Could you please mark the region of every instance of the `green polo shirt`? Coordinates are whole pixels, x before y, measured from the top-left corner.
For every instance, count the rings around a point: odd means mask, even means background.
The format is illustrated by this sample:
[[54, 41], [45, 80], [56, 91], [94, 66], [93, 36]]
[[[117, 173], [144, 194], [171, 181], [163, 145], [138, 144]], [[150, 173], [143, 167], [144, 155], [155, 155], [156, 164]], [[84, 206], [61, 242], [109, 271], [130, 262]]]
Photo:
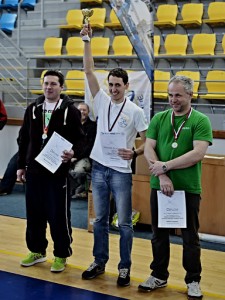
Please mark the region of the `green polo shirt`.
[[[178, 157], [192, 150], [193, 150], [193, 141], [199, 140], [208, 141], [211, 146], [212, 143], [212, 131], [211, 124], [207, 116], [193, 109], [190, 116], [186, 121], [180, 132], [177, 142], [178, 144], [177, 148], [172, 148], [172, 144], [174, 141], [174, 136], [173, 127], [171, 123], [171, 117], [172, 109], [171, 109], [158, 113], [153, 117], [147, 130], [146, 137], [157, 141], [155, 150], [159, 160], [165, 162]], [[173, 183], [175, 190], [183, 190], [188, 192], [197, 194], [201, 193], [201, 161], [196, 164], [188, 168], [171, 170], [167, 173]], [[178, 129], [186, 118], [186, 116], [174, 116], [174, 127], [177, 132]], [[157, 176], [151, 176], [150, 182], [151, 188], [160, 189], [159, 180]]]

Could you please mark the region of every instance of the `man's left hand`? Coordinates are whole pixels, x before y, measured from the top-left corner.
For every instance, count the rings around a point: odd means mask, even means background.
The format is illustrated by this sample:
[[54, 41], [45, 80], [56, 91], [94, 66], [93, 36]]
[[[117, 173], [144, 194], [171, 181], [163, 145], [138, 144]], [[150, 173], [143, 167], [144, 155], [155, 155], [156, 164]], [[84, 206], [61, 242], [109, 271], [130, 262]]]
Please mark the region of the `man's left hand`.
[[118, 149], [118, 154], [122, 159], [127, 160], [131, 160], [133, 157], [133, 150], [129, 149], [121, 148], [122, 149]]

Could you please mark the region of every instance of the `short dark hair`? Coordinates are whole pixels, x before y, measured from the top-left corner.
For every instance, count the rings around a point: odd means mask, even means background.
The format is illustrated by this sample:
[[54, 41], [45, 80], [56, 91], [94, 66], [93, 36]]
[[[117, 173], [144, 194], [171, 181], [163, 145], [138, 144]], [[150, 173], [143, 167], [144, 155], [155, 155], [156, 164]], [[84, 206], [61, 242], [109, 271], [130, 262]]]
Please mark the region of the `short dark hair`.
[[89, 110], [90, 112], [89, 105], [88, 104], [84, 102], [80, 102], [77, 107], [80, 105], [85, 105], [89, 113]]
[[115, 68], [111, 70], [108, 75], [108, 80], [109, 82], [109, 77], [112, 76], [120, 78], [122, 78], [124, 84], [127, 84], [128, 82], [128, 75], [127, 71], [121, 68]]
[[59, 79], [60, 86], [63, 86], [65, 81], [64, 76], [59, 70], [47, 70], [44, 75], [43, 79], [43, 81], [45, 77], [48, 76], [57, 76]]

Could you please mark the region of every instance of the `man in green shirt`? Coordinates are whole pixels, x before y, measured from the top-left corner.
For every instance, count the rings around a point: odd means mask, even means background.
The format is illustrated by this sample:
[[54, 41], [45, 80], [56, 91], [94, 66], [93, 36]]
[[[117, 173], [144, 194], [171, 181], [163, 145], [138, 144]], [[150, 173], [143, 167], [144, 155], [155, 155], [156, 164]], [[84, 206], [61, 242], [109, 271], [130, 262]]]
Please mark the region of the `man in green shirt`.
[[151, 172], [151, 195], [150, 200], [151, 204], [152, 224], [153, 235], [152, 242], [153, 260], [150, 266], [152, 272], [149, 278], [138, 286], [139, 291], [149, 292], [157, 288], [166, 286], [169, 275], [168, 269], [170, 253], [169, 236], [169, 228], [158, 228], [158, 202], [157, 191], [160, 191], [167, 196], [171, 197], [176, 189], [185, 191], [187, 219], [187, 227], [182, 229], [183, 247], [183, 266], [186, 271], [185, 281], [187, 285], [188, 292], [188, 296], [194, 298], [202, 298], [202, 294], [200, 286], [201, 275], [200, 246], [198, 233], [199, 225], [199, 221], [198, 217], [200, 201], [201, 185], [201, 162], [207, 150], [208, 146], [212, 144], [212, 128], [209, 120], [205, 115], [191, 108], [191, 101], [193, 93], [193, 81], [189, 78], [185, 76], [175, 76], [169, 80], [168, 89], [168, 96], [171, 109], [156, 114], [152, 119], [146, 135], [146, 141], [144, 154], [149, 164], [149, 168]]

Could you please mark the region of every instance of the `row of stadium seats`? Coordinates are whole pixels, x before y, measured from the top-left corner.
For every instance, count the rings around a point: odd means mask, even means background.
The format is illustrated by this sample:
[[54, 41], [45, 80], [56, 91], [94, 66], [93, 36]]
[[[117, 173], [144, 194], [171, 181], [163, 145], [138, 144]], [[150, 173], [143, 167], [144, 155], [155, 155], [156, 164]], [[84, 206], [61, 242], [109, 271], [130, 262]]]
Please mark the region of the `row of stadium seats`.
[[[191, 46], [189, 44], [188, 35], [184, 34], [170, 34], [166, 35], [165, 40], [163, 45], [166, 52], [161, 55], [189, 55], [187, 54], [194, 55], [215, 55], [216, 41], [216, 33], [209, 34], [203, 33], [197, 33], [192, 36]], [[154, 35], [154, 56], [160, 56], [160, 48], [162, 40], [159, 35]], [[225, 34], [222, 39], [222, 43], [221, 43], [223, 51], [216, 54], [225, 54]], [[192, 53], [187, 53], [188, 45], [192, 48]]]
[[[105, 23], [106, 17], [106, 8], [93, 8], [94, 13], [90, 19], [90, 23], [93, 28], [97, 28], [102, 29], [105, 27], [117, 28], [121, 28], [120, 22], [115, 13], [113, 9], [112, 9], [109, 17], [110, 21]], [[82, 10], [77, 9], [73, 10], [68, 10], [67, 17], [66, 15], [67, 24], [58, 26], [59, 28], [69, 30], [80, 30], [83, 25], [83, 17]], [[12, 32], [16, 25], [17, 13], [8, 13], [4, 12], [0, 19], [0, 28], [7, 33], [12, 33]], [[5, 3], [0, 4], [0, 8], [12, 10], [18, 10], [18, 0], [5, 0]], [[21, 5], [22, 8], [27, 9], [34, 9], [36, 4], [36, 0], [24, 0]]]
[[[62, 93], [67, 94], [65, 95], [70, 95], [74, 96], [83, 97], [85, 93], [85, 74], [83, 70], [68, 70], [65, 76], [65, 88]], [[34, 89], [29, 91], [32, 93], [35, 94], [42, 94], [44, 90], [40, 89]], [[105, 74], [106, 79], [108, 75], [108, 71], [104, 70], [96, 70], [96, 72], [99, 72]], [[47, 70], [43, 70], [40, 77], [40, 85], [42, 85], [42, 80], [46, 71]]]
[[[194, 80], [194, 90], [193, 99], [197, 99], [199, 97], [205, 99], [214, 100], [225, 100], [225, 87], [224, 83], [225, 79], [225, 71], [217, 70], [208, 71], [205, 79], [205, 83], [207, 92], [200, 93], [199, 88], [201, 80], [200, 72], [196, 71], [180, 71], [176, 72], [176, 75], [186, 75]], [[85, 76], [84, 71], [80, 70], [70, 70], [66, 73], [65, 80], [65, 90], [62, 92], [68, 95], [73, 95], [81, 97], [84, 96], [85, 90], [85, 85], [84, 80]], [[154, 75], [154, 99], [167, 99], [168, 95], [167, 92], [168, 82], [171, 77], [171, 73], [168, 71], [155, 70]], [[40, 94], [44, 92], [40, 89], [30, 91], [34, 94]], [[41, 73], [40, 84], [42, 84], [43, 77], [46, 70]], [[106, 75], [108, 72], [104, 70], [99, 70], [96, 72], [105, 72]]]
[[[13, 10], [17, 10], [20, 1], [18, 0], [0, 0], [0, 9]], [[37, 2], [37, 0], [23, 0], [23, 2], [21, 4], [21, 8], [26, 9], [32, 10], [34, 9]]]
[[[92, 51], [94, 58], [103, 58], [105, 62], [109, 58], [121, 58], [128, 59], [137, 58], [132, 45], [130, 42], [128, 37], [122, 32], [118, 32], [122, 27], [120, 22], [116, 15], [114, 10], [110, 8], [106, 9], [105, 7], [93, 7], [94, 4], [92, 3], [93, 14], [90, 18], [90, 23], [92, 27], [98, 30], [98, 34], [93, 36], [91, 40]], [[62, 64], [61, 59], [63, 58], [71, 60], [82, 60], [84, 51], [84, 43], [81, 37], [77, 34], [70, 36], [65, 35], [62, 31], [59, 37], [50, 36], [46, 38], [43, 44], [43, 49], [44, 55], [35, 55], [35, 58], [40, 59], [49, 60], [50, 63], [57, 64], [54, 60], [59, 60], [59, 64]], [[85, 91], [85, 83], [84, 81], [85, 75], [81, 65], [77, 70], [74, 69], [65, 71], [65, 88], [63, 92], [68, 95], [80, 97], [84, 97]], [[66, 24], [57, 25], [61, 30], [75, 31], [80, 31], [83, 26], [83, 19], [84, 17], [81, 9], [69, 9], [66, 16]], [[34, 94], [40, 94], [44, 92], [39, 87], [39, 81], [35, 76], [34, 80], [36, 83], [32, 85], [30, 91]], [[105, 34], [104, 28], [111, 28], [112, 31], [116, 30], [116, 34], [110, 35]], [[108, 75], [108, 71], [102, 70], [97, 70], [97, 72], [104, 72]], [[43, 78], [44, 72], [46, 71], [43, 71], [40, 77]], [[99, 65], [100, 68], [104, 67]], [[108, 64], [106, 63], [106, 69]]]
[[[121, 24], [115, 13], [113, 9], [111, 11], [109, 17], [110, 21], [106, 23], [106, 8], [93, 8], [93, 14], [90, 18], [90, 23], [93, 28], [97, 28], [102, 29], [105, 27], [117, 28], [121, 28]], [[82, 28], [83, 24], [83, 17], [82, 10], [78, 9], [70, 10], [68, 10], [66, 18], [67, 24], [60, 25], [59, 28], [72, 31], [73, 30], [79, 30]]]
[[181, 12], [181, 19], [177, 19], [178, 15], [178, 4], [165, 4], [159, 5], [157, 9], [156, 16], [157, 20], [153, 22], [156, 27], [176, 27], [176, 25], [189, 26], [191, 27], [196, 26], [200, 26], [204, 23], [214, 26], [224, 26], [225, 22], [224, 12], [225, 10], [225, 2], [210, 2], [208, 6], [207, 12], [208, 18], [203, 18], [204, 8], [203, 3], [186, 3], [182, 5]]
[[[213, 100], [225, 100], [225, 71], [219, 70], [212, 70], [207, 73], [205, 80], [205, 84], [207, 91], [207, 93], [204, 92], [202, 93], [199, 92], [199, 88], [201, 80], [200, 72], [196, 71], [180, 71], [176, 72], [176, 75], [186, 75], [194, 80], [194, 90], [193, 99], [197, 99], [199, 97], [204, 99]], [[168, 95], [167, 90], [168, 86], [168, 82], [171, 77], [171, 73], [166, 71], [155, 70], [154, 75], [154, 98], [159, 99], [167, 99]]]
[[[14, 29], [15, 29], [16, 25], [17, 17], [17, 13], [5, 12], [3, 12], [0, 17], [0, 29], [4, 31], [7, 34], [11, 34]], [[10, 11], [13, 10], [17, 11], [19, 2], [18, 0], [0, 0], [0, 9], [5, 9]], [[33, 10], [35, 7], [37, 1], [35, 0], [23, 0], [20, 7], [26, 10]]]
[[[94, 37], [91, 39], [91, 43], [93, 54], [93, 56], [103, 56], [104, 58], [116, 56], [132, 57], [136, 57], [136, 55], [133, 55], [133, 47], [126, 35], [118, 35], [113, 38], [112, 45], [113, 54], [109, 56], [110, 41], [110, 37]], [[83, 57], [84, 49], [84, 43], [81, 37], [73, 36], [68, 38], [65, 46], [66, 52], [65, 56], [72, 58], [73, 57], [79, 57], [77, 56]], [[60, 37], [47, 37], [44, 42], [43, 48], [46, 56], [58, 56], [62, 58], [63, 54], [62, 55], [63, 39]]]

